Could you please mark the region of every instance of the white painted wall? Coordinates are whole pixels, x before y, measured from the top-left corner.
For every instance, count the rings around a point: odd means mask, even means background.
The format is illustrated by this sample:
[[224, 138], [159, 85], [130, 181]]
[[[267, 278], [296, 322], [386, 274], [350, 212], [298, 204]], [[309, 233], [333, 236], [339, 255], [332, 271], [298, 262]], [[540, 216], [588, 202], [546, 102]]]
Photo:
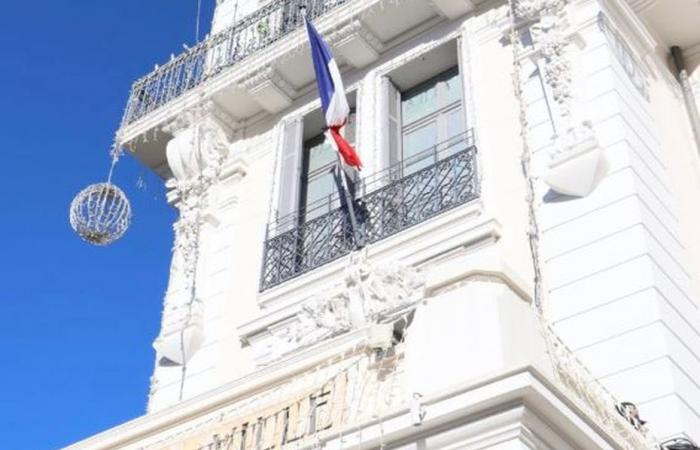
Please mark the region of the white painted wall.
[[[577, 20], [582, 25], [579, 31], [583, 46], [578, 52], [580, 71], [575, 74], [579, 97], [611, 164], [610, 173], [595, 191], [585, 198], [566, 198], [546, 192], [546, 186], [540, 185], [542, 242], [550, 315], [558, 331], [589, 367], [620, 399], [637, 403], [656, 434], [663, 437], [685, 432], [697, 442], [700, 438], [700, 387], [696, 375], [700, 369], [700, 317], [696, 292], [698, 267], [693, 260], [698, 256], [697, 236], [689, 231], [698, 227], [698, 211], [687, 202], [699, 195], [697, 160], [690, 150], [692, 143], [678, 90], [665, 66], [653, 55], [648, 58], [635, 54], [649, 84], [649, 101], [633, 84], [595, 20], [598, 9], [582, 3]], [[539, 165], [544, 165], [552, 131], [539, 76], [531, 79], [529, 92], [531, 132]], [[620, 30], [624, 39], [632, 43], [633, 37]], [[618, 30], [630, 29], [617, 23]]]
[[[564, 339], [620, 399], [636, 402], [655, 433], [662, 437], [684, 432], [700, 443], [700, 317], [697, 293], [700, 259], [700, 216], [696, 207], [700, 191], [700, 170], [677, 88], [658, 54], [634, 54], [648, 82], [648, 98], [633, 84], [597, 23], [600, 3], [581, 0], [574, 16], [578, 34], [574, 48], [577, 106], [590, 120], [612, 166], [609, 174], [592, 194], [582, 199], [561, 198], [538, 183], [538, 205], [548, 313]], [[344, 71], [348, 89], [357, 88], [360, 122], [359, 149], [369, 171], [377, 168], [381, 128], [378, 85], [381, 77], [441, 40], [461, 38], [460, 56], [466, 89], [468, 124], [477, 129], [482, 195], [473, 215], [442, 217], [375, 246], [375, 258], [439, 267], [443, 273], [461, 273], [469, 263], [486, 255], [505, 261], [526, 292], [533, 272], [527, 241], [528, 221], [520, 159], [522, 147], [518, 102], [513, 91], [513, 51], [504, 41], [506, 22], [505, 7], [496, 1], [485, 4], [474, 16], [453, 22], [443, 21], [406, 42], [391, 48], [367, 67]], [[280, 120], [316, 108], [315, 93], [311, 89], [280, 114], [244, 124], [229, 150], [247, 161], [247, 175], [235, 183], [222, 182], [215, 192], [217, 225], [207, 226], [202, 235], [201, 293], [205, 308], [206, 344], [188, 365], [183, 386], [181, 367], [158, 367], [151, 407], [155, 412], [178, 402], [181, 387], [186, 400], [253, 373], [256, 367], [253, 349], [241, 345], [240, 329], [251, 322], [260, 322], [339, 281], [344, 262], [330, 264], [262, 295], [257, 291], [265, 229], [279, 184], [277, 162], [281, 149]], [[554, 132], [546, 90], [534, 63], [524, 62], [528, 130], [538, 176], [548, 160]], [[236, 0], [221, 1], [214, 18], [214, 32], [232, 22]], [[498, 235], [467, 241], [483, 223], [493, 223]], [[242, 17], [257, 8], [257, 1], [239, 2], [236, 17]], [[461, 245], [463, 254], [439, 266], [438, 261]], [[625, 39], [634, 40], [622, 16], [618, 31]]]

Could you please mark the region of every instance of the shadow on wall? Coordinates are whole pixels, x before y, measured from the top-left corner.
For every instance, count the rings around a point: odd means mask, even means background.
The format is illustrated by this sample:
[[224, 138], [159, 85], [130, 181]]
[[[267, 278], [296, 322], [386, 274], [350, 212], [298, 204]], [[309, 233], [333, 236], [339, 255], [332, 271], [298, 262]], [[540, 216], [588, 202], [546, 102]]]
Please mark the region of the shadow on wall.
[[580, 197], [569, 195], [564, 194], [560, 194], [551, 189], [542, 197], [543, 203], [559, 203], [579, 199]]

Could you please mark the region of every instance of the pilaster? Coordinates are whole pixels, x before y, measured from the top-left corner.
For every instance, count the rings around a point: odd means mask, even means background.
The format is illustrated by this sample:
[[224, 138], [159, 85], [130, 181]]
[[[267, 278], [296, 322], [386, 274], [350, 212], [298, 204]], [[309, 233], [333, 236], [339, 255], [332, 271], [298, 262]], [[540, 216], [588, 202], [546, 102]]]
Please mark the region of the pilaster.
[[175, 237], [169, 283], [165, 297], [161, 330], [153, 344], [156, 351], [156, 362], [149, 401], [149, 410], [160, 409], [194, 394], [186, 382], [188, 378], [211, 367], [215, 363], [201, 350], [209, 345], [216, 334], [207, 335], [208, 324], [214, 312], [207, 297], [206, 258], [200, 257], [205, 254], [211, 232], [220, 224], [216, 212], [217, 191], [220, 183], [236, 183], [246, 175], [245, 162], [239, 157], [231, 157], [230, 141], [233, 137], [232, 120], [214, 103], [210, 101], [185, 110], [166, 126], [166, 131], [173, 135], [167, 146], [167, 157], [173, 178], [167, 182], [169, 202], [179, 210], [180, 216], [174, 225]]

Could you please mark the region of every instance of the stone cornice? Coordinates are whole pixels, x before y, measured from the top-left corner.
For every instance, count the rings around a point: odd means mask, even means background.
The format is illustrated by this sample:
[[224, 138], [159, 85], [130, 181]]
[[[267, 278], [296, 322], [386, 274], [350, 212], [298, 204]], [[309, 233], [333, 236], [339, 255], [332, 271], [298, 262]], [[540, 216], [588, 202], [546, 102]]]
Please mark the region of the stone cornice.
[[[503, 429], [504, 423], [529, 423], [531, 427], [535, 419], [557, 424], [559, 429], [576, 430], [577, 442], [582, 448], [596, 448], [613, 449], [612, 439], [554, 383], [548, 374], [533, 366], [521, 366], [509, 371], [470, 381], [441, 393], [423, 399], [422, 403], [432, 412], [420, 427], [409, 426], [411, 411], [406, 407], [400, 407], [389, 413], [379, 425], [374, 419], [366, 423], [357, 424], [354, 428], [363, 430], [363, 445], [367, 447], [378, 446], [383, 435], [384, 442], [413, 439], [430, 434], [459, 418], [480, 417], [487, 411], [492, 412], [497, 406], [507, 413], [491, 425]], [[261, 375], [271, 371], [263, 368], [252, 377], [228, 385], [163, 411], [138, 418], [68, 447], [63, 450], [103, 450], [123, 448], [175, 426], [201, 418], [238, 399], [271, 381], [270, 377]], [[341, 437], [345, 442], [342, 449], [357, 445], [354, 438], [344, 429], [342, 433], [330, 435], [322, 445], [332, 448], [341, 448], [339, 441]], [[312, 443], [297, 450], [306, 450], [318, 444]], [[276, 379], [280, 380], [284, 373], [277, 370]], [[529, 410], [536, 406], [536, 413]]]
[[659, 0], [626, 0], [629, 6], [638, 14], [642, 14], [647, 10], [653, 7], [657, 4]]
[[642, 59], [649, 54], [654, 52], [658, 44], [656, 40], [648, 30], [646, 26], [633, 11], [625, 0], [609, 0], [601, 3], [602, 7], [615, 26], [623, 31], [624, 35], [630, 42], [638, 54], [638, 58]]

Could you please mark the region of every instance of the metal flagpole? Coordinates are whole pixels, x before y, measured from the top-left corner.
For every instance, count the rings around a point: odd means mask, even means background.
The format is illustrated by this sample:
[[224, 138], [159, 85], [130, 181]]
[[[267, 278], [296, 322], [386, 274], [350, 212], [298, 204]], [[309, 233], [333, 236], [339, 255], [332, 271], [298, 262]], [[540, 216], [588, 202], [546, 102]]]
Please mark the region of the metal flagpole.
[[355, 200], [351, 197], [346, 178], [346, 174], [343, 168], [343, 164], [340, 153], [336, 150], [338, 175], [341, 179], [341, 183], [339, 187], [343, 192], [343, 194], [350, 218], [356, 250], [357, 249], [363, 248], [365, 244], [363, 234], [359, 231], [353, 200]]

